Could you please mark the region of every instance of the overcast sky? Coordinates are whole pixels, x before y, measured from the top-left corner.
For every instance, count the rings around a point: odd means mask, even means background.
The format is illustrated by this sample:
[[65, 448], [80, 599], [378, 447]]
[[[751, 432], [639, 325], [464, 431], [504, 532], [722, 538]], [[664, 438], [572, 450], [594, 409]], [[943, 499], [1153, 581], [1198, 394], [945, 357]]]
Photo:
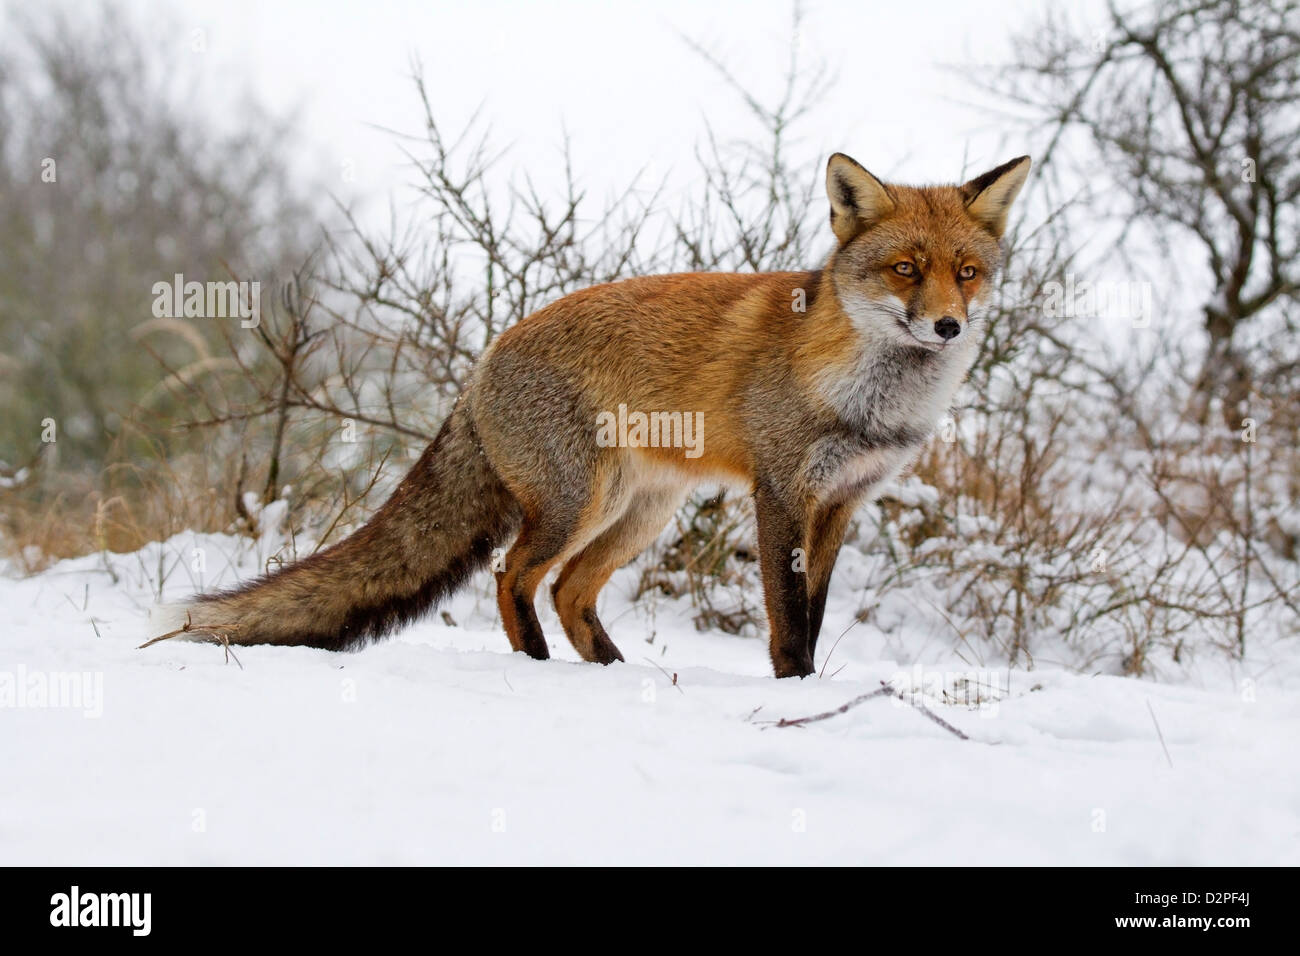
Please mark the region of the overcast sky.
[[[588, 186], [612, 191], [644, 167], [649, 181], [690, 177], [706, 117], [724, 138], [753, 131], [736, 98], [682, 38], [697, 39], [759, 93], [776, 94], [791, 42], [791, 4], [782, 0], [660, 0], [644, 3], [573, 0], [447, 2], [311, 2], [307, 0], [126, 0], [141, 21], [188, 52], [199, 29], [205, 52], [194, 54], [215, 89], [249, 88], [272, 109], [301, 108], [309, 147], [298, 160], [320, 164], [342, 199], [375, 201], [411, 181], [393, 137], [375, 126], [418, 132], [422, 126], [408, 73], [412, 56], [422, 60], [440, 121], [453, 131], [480, 105], [510, 168], [527, 170], [545, 184], [556, 173], [563, 129], [570, 133], [577, 172]], [[802, 155], [822, 157], [807, 172], [819, 179], [826, 152], [846, 151], [879, 175], [910, 181], [943, 181], [980, 171], [1027, 150], [1012, 127], [970, 107], [976, 94], [961, 66], [1004, 61], [1013, 29], [1043, 6], [1042, 0], [932, 0], [910, 2], [819, 2], [807, 3], [801, 47], [810, 62], [823, 58], [839, 78], [805, 126]]]

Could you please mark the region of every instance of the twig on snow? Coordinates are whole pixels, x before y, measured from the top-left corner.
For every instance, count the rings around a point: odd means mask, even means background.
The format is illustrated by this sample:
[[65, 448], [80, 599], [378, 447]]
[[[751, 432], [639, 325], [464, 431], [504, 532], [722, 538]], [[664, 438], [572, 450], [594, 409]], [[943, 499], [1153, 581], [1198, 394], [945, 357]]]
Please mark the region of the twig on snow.
[[917, 700], [911, 699], [882, 680], [881, 687], [871, 692], [859, 696], [832, 710], [799, 718], [783, 718], [777, 721], [767, 721], [764, 729], [769, 726], [780, 727], [802, 726], [837, 716], [871, 699], [882, 696], [891, 696], [904, 701], [942, 727], [962, 740], [970, 740], [966, 734], [943, 719]]
[[873, 698], [892, 693], [892, 688], [886, 685], [881, 688], [853, 699], [833, 710], [798, 718], [783, 718], [777, 721], [766, 721], [766, 726], [784, 727], [801, 726], [833, 717], [845, 713], [849, 710]]

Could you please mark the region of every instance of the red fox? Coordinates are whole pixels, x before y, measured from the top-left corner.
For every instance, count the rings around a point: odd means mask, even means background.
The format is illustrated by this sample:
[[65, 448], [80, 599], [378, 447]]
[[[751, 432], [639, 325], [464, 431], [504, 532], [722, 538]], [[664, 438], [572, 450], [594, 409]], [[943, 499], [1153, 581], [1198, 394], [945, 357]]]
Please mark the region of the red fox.
[[606, 664], [623, 658], [596, 615], [597, 594], [614, 572], [653, 542], [694, 485], [707, 481], [738, 485], [753, 495], [772, 664], [777, 677], [811, 675], [832, 570], [854, 508], [914, 460], [974, 361], [1009, 210], [1030, 169], [1029, 157], [1016, 158], [960, 186], [910, 187], [884, 184], [851, 158], [835, 153], [828, 162], [826, 183], [836, 247], [820, 270], [799, 273], [662, 275], [600, 285], [566, 296], [504, 331], [481, 357], [441, 431], [386, 503], [353, 536], [304, 560], [234, 590], [199, 597], [186, 611], [184, 634], [236, 644], [277, 644], [351, 650], [424, 613], [487, 564], [495, 549], [514, 539], [496, 576], [500, 613], [511, 648], [542, 660], [550, 655], [534, 606], [535, 592], [549, 571], [560, 568], [551, 592], [566, 636], [584, 660]]

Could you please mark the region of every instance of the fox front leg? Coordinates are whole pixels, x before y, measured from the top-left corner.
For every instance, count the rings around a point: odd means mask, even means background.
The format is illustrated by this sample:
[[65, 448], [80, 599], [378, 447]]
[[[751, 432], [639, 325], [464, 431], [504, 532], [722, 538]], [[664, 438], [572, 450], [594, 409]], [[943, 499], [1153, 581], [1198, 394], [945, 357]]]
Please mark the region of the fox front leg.
[[832, 571], [843, 542], [848, 525], [855, 511], [856, 499], [821, 506], [811, 526], [811, 533], [808, 544], [809, 634], [810, 653], [815, 653], [822, 624]]
[[811, 644], [809, 638], [809, 603], [808, 576], [802, 552], [806, 541], [809, 521], [803, 508], [790, 502], [772, 489], [760, 487], [755, 494], [761, 572], [770, 630], [770, 652], [776, 677], [806, 676], [814, 672]]

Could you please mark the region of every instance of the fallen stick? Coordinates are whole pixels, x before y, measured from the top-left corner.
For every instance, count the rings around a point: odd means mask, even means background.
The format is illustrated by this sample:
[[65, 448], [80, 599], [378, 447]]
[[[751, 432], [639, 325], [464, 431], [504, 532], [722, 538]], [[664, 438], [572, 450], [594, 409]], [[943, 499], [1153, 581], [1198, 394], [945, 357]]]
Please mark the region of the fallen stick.
[[873, 698], [892, 693], [892, 688], [886, 685], [881, 688], [853, 699], [833, 710], [804, 717], [765, 722], [766, 726], [785, 727], [800, 726], [830, 718], [845, 713], [849, 710]]
[[896, 691], [886, 683], [882, 681], [882, 687], [892, 692], [893, 696], [904, 701], [928, 717], [933, 721], [962, 740], [970, 740], [966, 734], [949, 723], [929, 709], [918, 700], [910, 699], [900, 691]]
[[949, 723], [918, 701], [910, 699], [885, 681], [881, 681], [881, 687], [874, 691], [859, 696], [832, 710], [799, 718], [783, 718], [777, 721], [767, 722], [763, 729], [769, 727], [784, 727], [801, 726], [838, 716], [867, 701], [880, 696], [891, 696], [905, 702], [960, 739], [965, 740], [970, 739], [966, 734]]

